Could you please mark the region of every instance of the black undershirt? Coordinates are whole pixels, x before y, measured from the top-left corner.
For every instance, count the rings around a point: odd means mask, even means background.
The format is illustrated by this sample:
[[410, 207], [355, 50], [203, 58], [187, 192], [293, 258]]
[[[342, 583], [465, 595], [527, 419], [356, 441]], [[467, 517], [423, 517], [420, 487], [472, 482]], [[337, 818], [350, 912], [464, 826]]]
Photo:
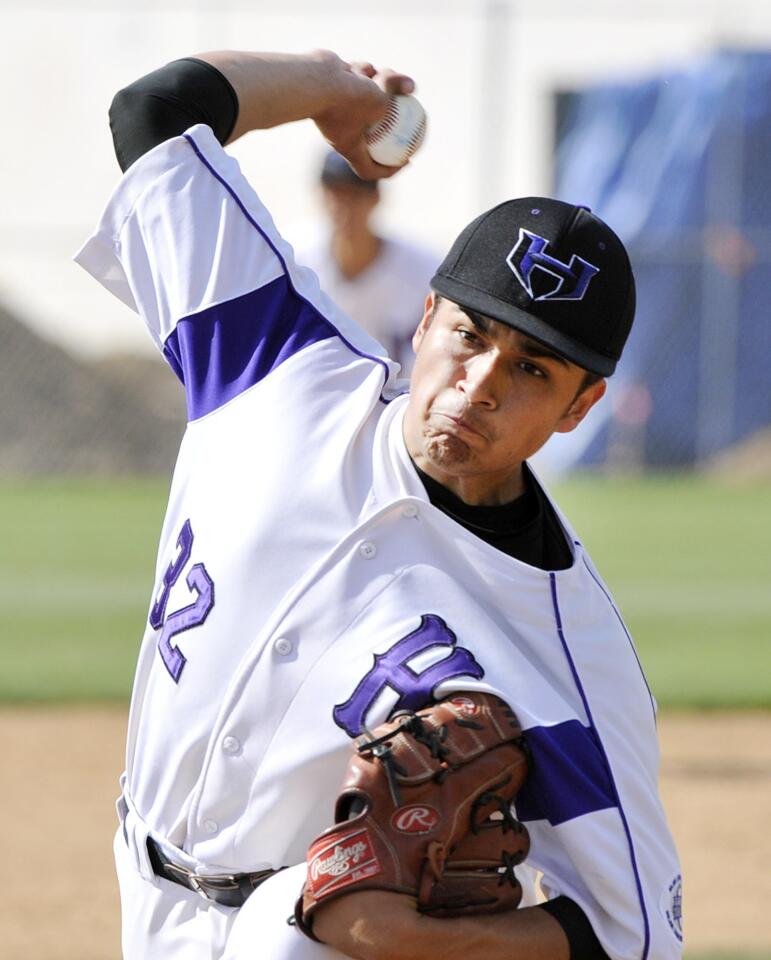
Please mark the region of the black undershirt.
[[[117, 93], [110, 108], [110, 122], [117, 160], [124, 171], [145, 153], [166, 140], [179, 135], [196, 123], [208, 124], [221, 144], [226, 143], [235, 125], [238, 114], [238, 99], [230, 83], [216, 68], [199, 60], [190, 58], [175, 61], [138, 80]], [[418, 471], [433, 504], [490, 545], [527, 564], [546, 570], [560, 570], [571, 566], [571, 551], [555, 513], [539, 486], [525, 467], [526, 492], [512, 503], [491, 507], [469, 506], [428, 476]], [[554, 917], [564, 930], [570, 946], [570, 960], [609, 960], [583, 911], [574, 901], [561, 896], [539, 906]]]
[[520, 497], [506, 504], [493, 506], [479, 506], [467, 504], [435, 480], [416, 467], [417, 472], [433, 505], [484, 541], [519, 561], [543, 570], [562, 570], [572, 566], [572, 553], [560, 523], [553, 508], [525, 464], [523, 471], [526, 489]]

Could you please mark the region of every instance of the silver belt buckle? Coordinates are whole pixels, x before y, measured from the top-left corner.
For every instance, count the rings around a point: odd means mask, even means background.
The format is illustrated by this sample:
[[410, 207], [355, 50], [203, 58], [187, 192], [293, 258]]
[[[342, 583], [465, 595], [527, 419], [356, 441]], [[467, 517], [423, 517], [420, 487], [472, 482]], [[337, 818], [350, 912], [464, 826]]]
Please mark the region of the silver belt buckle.
[[[205, 875], [198, 874], [191, 869], [168, 859], [165, 864], [165, 869], [178, 876], [183, 884], [210, 902], [218, 902], [215, 895], [217, 892], [240, 891], [239, 877], [248, 878], [252, 891], [264, 880], [276, 872], [271, 868], [256, 872], [238, 875], [231, 874]], [[244, 899], [250, 894], [246, 893]]]
[[190, 877], [190, 881], [196, 891], [202, 895], [205, 899], [216, 902], [215, 898], [204, 888], [204, 884], [210, 885], [215, 891], [238, 890], [239, 886], [237, 879], [235, 875], [211, 875], [203, 876], [194, 874]]
[[191, 869], [172, 861], [167, 861], [165, 866], [167, 870], [179, 875], [185, 885], [210, 902], [214, 902], [212, 897], [202, 884], [211, 882], [223, 884], [223, 889], [230, 888], [237, 888], [238, 885], [233, 875], [202, 876], [196, 873]]

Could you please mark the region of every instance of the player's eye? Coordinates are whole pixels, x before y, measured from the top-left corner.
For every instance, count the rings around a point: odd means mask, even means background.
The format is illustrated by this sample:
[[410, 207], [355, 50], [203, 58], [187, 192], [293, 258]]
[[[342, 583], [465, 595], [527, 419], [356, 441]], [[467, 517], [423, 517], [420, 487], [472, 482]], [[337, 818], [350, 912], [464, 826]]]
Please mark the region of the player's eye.
[[459, 337], [467, 343], [475, 343], [479, 342], [479, 338], [475, 331], [466, 327], [459, 327], [457, 330]]
[[522, 371], [531, 376], [542, 378], [546, 378], [547, 374], [543, 369], [528, 361], [520, 361], [518, 366]]

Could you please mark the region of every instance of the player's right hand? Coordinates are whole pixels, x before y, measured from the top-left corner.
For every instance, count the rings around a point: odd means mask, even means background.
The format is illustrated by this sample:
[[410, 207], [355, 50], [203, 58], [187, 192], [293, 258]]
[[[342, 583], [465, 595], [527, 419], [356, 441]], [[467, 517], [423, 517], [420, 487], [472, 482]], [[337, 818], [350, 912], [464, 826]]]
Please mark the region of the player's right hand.
[[313, 117], [320, 131], [330, 145], [347, 160], [359, 177], [372, 180], [391, 177], [404, 167], [384, 166], [372, 160], [367, 150], [365, 136], [367, 128], [378, 122], [385, 114], [390, 94], [408, 94], [414, 92], [415, 84], [411, 77], [389, 69], [377, 70], [371, 63], [347, 63], [329, 51], [319, 51], [316, 55], [323, 61], [332, 82], [332, 95], [330, 104]]

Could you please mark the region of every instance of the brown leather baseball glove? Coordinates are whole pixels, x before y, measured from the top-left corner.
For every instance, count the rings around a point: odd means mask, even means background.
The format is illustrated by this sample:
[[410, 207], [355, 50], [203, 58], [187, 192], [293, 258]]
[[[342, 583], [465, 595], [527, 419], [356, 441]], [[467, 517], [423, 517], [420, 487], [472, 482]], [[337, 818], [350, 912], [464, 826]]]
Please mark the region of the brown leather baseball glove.
[[335, 824], [316, 838], [308, 849], [306, 882], [296, 909], [297, 926], [312, 938], [312, 913], [327, 900], [356, 891], [375, 889], [408, 894], [416, 899], [417, 910], [441, 917], [506, 910], [516, 908], [523, 894], [513, 869], [530, 851], [527, 830], [511, 816], [510, 805], [528, 773], [528, 759], [521, 729], [515, 714], [499, 697], [473, 692], [455, 696], [417, 712], [402, 712], [357, 741], [335, 808]]

